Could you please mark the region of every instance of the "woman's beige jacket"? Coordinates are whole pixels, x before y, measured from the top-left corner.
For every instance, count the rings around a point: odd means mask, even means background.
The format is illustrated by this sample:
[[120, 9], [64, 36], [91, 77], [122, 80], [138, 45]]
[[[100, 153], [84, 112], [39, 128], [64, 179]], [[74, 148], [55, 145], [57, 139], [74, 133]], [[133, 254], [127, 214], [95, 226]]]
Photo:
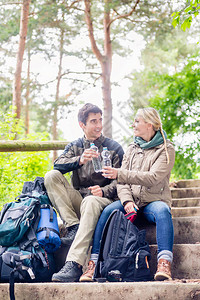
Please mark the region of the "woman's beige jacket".
[[135, 202], [139, 208], [148, 204], [153, 201], [160, 200], [168, 204], [169, 207], [171, 207], [171, 192], [169, 186], [169, 180], [170, 176], [175, 160], [175, 151], [172, 143], [167, 140], [167, 148], [169, 156], [169, 165], [167, 162], [167, 158], [165, 149], [164, 144], [148, 149], [142, 149], [135, 143], [131, 143], [126, 152], [123, 158], [122, 166], [118, 171], [117, 185], [117, 189], [118, 195], [122, 203], [129, 201]]

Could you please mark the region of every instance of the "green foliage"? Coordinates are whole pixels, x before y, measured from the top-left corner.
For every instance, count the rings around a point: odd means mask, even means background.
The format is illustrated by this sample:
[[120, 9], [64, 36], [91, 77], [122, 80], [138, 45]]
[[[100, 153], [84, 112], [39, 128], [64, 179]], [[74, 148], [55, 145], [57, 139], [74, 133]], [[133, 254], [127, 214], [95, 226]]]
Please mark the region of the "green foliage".
[[191, 1], [186, 1], [186, 5], [189, 2], [189, 6], [188, 4], [186, 7], [179, 11], [174, 12], [171, 16], [173, 17], [172, 21], [172, 25], [175, 27], [179, 25], [181, 25], [181, 29], [185, 32], [188, 27], [188, 30], [191, 26], [193, 19], [193, 17], [197, 17], [199, 14], [200, 4], [200, 0], [191, 0]]
[[[176, 151], [176, 159], [172, 175], [173, 180], [177, 180], [183, 178], [195, 178], [200, 170], [200, 162], [199, 157], [200, 119], [199, 115], [200, 109], [200, 89], [199, 52], [198, 45], [191, 42], [188, 33], [177, 28], [165, 32], [161, 40], [159, 31], [155, 38], [148, 42], [142, 54], [143, 71], [133, 73], [132, 77], [133, 81], [132, 86], [130, 89], [131, 94], [130, 105], [134, 111], [140, 107], [149, 106], [155, 107], [160, 113], [164, 129], [167, 133], [168, 138], [174, 143]], [[192, 36], [195, 40], [195, 31]]]
[[154, 73], [154, 85], [156, 84], [157, 88], [157, 92], [155, 96], [149, 100], [151, 104], [159, 109], [162, 113], [162, 119], [169, 136], [171, 138], [175, 136], [175, 134], [185, 134], [191, 132], [200, 133], [200, 118], [199, 114], [200, 102], [200, 73], [199, 69], [200, 65], [199, 60], [189, 59], [187, 65], [183, 69], [183, 70], [173, 75], [166, 74], [157, 76]]
[[167, 74], [161, 75], [154, 74], [154, 83], [151, 84], [157, 87], [157, 92], [153, 97], [149, 99], [149, 105], [154, 107], [160, 112], [164, 130], [167, 132], [168, 138], [174, 142], [176, 150], [176, 161], [173, 170], [174, 175], [177, 179], [184, 178], [194, 178], [196, 174], [200, 172], [200, 161], [199, 157], [200, 147], [199, 143], [200, 133], [200, 117], [199, 113], [200, 109], [200, 64], [198, 60], [193, 59], [189, 59], [187, 65], [179, 72], [172, 75]]
[[22, 121], [15, 118], [15, 114], [12, 113], [12, 108], [10, 105], [10, 110], [7, 112], [0, 111], [0, 139], [3, 140], [14, 140], [16, 135], [16, 133], [20, 135], [24, 132], [23, 123]]
[[[0, 153], [0, 210], [4, 203], [9, 201], [13, 201], [22, 191], [23, 183], [26, 181], [33, 181], [37, 175], [43, 177], [47, 171], [51, 170], [51, 162], [48, 151], [41, 152], [15, 152], [11, 153], [7, 152], [3, 153]], [[15, 131], [19, 135], [23, 136], [24, 129], [22, 121], [16, 121], [15, 116], [10, 112], [3, 114], [1, 111], [0, 116], [0, 133], [1, 131], [0, 140], [13, 140], [15, 136]], [[33, 134], [28, 136], [26, 140], [38, 140], [36, 141], [48, 140], [48, 134], [44, 133], [40, 133], [38, 134]]]
[[20, 5], [12, 6], [14, 5], [1, 5], [0, 10], [0, 41], [3, 42], [7, 42], [12, 36], [16, 36], [19, 32], [20, 16]]
[[6, 83], [6, 84], [3, 85], [5, 86], [1, 86], [0, 91], [0, 106], [3, 111], [8, 111], [10, 104], [11, 106], [12, 98], [12, 88], [10, 83]]
[[43, 177], [48, 170], [50, 170], [50, 165], [49, 152], [26, 152], [4, 153], [0, 153], [0, 206], [5, 202], [12, 201], [21, 193], [24, 181], [33, 181], [37, 175]]

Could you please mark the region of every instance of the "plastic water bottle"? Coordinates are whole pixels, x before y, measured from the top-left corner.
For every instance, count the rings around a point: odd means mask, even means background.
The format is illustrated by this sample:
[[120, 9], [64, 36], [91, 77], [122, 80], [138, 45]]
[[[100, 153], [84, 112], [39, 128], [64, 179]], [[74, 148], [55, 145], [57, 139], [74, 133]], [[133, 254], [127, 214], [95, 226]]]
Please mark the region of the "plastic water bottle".
[[[93, 157], [92, 160], [95, 173], [96, 172], [100, 172], [102, 171], [101, 160], [100, 162], [100, 157]], [[98, 152], [98, 147], [96, 147], [94, 143], [91, 143], [90, 146], [91, 149], [97, 152]]]
[[110, 155], [110, 151], [106, 148], [108, 147], [103, 147], [103, 151], [102, 151], [101, 155], [103, 159], [103, 167], [108, 166], [112, 166]]

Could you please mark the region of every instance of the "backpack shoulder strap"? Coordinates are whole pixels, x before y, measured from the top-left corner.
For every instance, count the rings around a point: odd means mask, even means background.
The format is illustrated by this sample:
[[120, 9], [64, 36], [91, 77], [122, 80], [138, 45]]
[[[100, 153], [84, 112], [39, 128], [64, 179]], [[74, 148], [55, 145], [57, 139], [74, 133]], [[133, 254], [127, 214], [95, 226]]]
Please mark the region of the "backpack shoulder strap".
[[[101, 240], [100, 243], [100, 249], [97, 264], [95, 269], [94, 278], [97, 280], [102, 277], [100, 272], [102, 263], [104, 259], [104, 248], [107, 237], [108, 230], [110, 226], [111, 221], [113, 220], [115, 215], [119, 214], [120, 211], [116, 209], [110, 214], [110, 215], [104, 227]], [[106, 253], [107, 252], [110, 250], [106, 249]]]
[[2, 209], [0, 213], [0, 224], [1, 224], [4, 217], [5, 212], [7, 211], [10, 206], [11, 206], [12, 202], [11, 202], [4, 204]]
[[107, 235], [108, 231], [111, 221], [115, 215], [120, 211], [116, 209], [110, 214], [110, 215], [108, 219], [107, 220], [102, 233], [102, 237], [101, 239], [100, 246], [99, 259], [97, 260], [103, 260], [103, 253], [105, 242]]

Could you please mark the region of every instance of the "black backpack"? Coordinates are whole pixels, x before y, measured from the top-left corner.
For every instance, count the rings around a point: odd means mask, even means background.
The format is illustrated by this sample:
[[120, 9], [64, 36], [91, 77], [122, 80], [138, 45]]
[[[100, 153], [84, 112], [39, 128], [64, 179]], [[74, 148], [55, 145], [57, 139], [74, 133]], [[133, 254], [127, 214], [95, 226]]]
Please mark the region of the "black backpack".
[[152, 279], [150, 273], [149, 265], [150, 255], [149, 245], [145, 240], [146, 231], [144, 230], [139, 231], [137, 227], [126, 218], [122, 212], [118, 210], [114, 210], [108, 219], [103, 231], [100, 247], [100, 251], [94, 276], [95, 280], [100, 281], [125, 281], [129, 282], [138, 281], [148, 281]]

